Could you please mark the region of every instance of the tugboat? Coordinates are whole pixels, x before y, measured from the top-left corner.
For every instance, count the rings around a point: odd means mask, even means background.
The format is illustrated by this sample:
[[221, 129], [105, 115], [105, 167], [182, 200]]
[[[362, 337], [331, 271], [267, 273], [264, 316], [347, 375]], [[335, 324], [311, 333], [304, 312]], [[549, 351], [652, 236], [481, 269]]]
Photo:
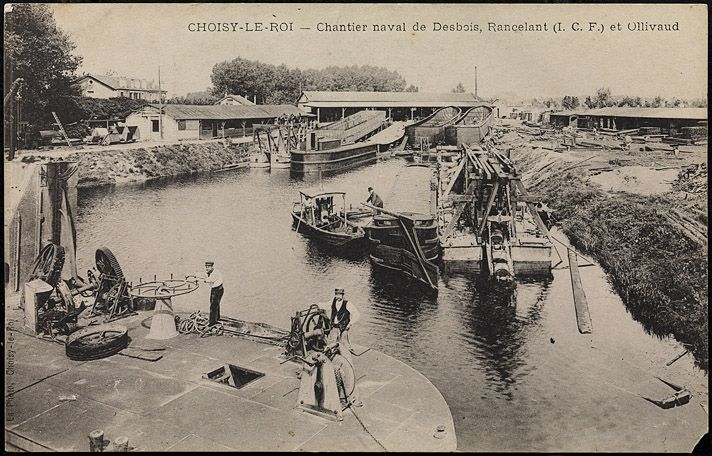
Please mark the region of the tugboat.
[[345, 192], [325, 192], [313, 195], [300, 192], [300, 201], [294, 203], [292, 210], [293, 228], [297, 232], [316, 239], [327, 245], [347, 249], [356, 248], [365, 243], [365, 231], [360, 224], [349, 220], [350, 213], [347, 209]]

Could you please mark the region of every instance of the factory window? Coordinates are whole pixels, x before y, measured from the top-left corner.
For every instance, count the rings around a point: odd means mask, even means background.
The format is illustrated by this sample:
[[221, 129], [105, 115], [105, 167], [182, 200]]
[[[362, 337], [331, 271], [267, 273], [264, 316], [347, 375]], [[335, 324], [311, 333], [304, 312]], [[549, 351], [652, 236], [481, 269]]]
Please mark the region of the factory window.
[[186, 130], [186, 121], [184, 120], [179, 120], [177, 121], [178, 129], [181, 131]]
[[152, 120], [152, 132], [159, 132], [159, 120]]

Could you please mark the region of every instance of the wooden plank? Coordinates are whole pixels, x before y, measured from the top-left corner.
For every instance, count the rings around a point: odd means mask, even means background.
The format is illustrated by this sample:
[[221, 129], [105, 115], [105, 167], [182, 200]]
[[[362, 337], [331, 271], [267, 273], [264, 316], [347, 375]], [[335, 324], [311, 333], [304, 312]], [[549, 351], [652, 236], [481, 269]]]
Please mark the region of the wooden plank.
[[568, 248], [569, 267], [573, 294], [574, 304], [576, 312], [577, 321], [579, 332], [583, 334], [588, 334], [592, 333], [592, 326], [586, 296], [583, 289], [577, 261], [577, 256], [574, 250]]
[[135, 349], [130, 347], [128, 347], [119, 352], [120, 355], [126, 356], [132, 358], [144, 360], [154, 362], [160, 360], [163, 356], [159, 354], [147, 352], [142, 350]]
[[465, 195], [453, 194], [448, 197], [448, 200], [453, 202], [456, 203], [464, 203], [471, 202], [475, 201], [476, 197], [473, 195]]

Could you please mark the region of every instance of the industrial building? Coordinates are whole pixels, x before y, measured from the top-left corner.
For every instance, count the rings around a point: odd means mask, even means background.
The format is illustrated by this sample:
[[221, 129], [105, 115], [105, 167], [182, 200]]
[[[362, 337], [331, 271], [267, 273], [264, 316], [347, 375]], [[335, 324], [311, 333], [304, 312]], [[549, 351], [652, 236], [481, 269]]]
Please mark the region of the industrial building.
[[386, 112], [388, 117], [395, 121], [424, 118], [440, 108], [451, 106], [465, 110], [480, 105], [481, 101], [471, 93], [432, 93], [410, 92], [366, 92], [344, 91], [303, 91], [298, 100], [297, 105], [304, 111], [315, 115], [318, 123], [337, 121], [362, 110], [381, 110]]
[[571, 126], [579, 128], [602, 128], [622, 130], [650, 127], [660, 128], [662, 132], [672, 135], [679, 134], [682, 128], [706, 125], [707, 119], [707, 108], [655, 108], [633, 107], [607, 107], [589, 110], [578, 110], [550, 113], [550, 124], [557, 126]]
[[244, 136], [252, 133], [252, 124], [270, 122], [283, 115], [305, 115], [297, 107], [290, 105], [193, 105], [168, 104], [163, 106], [163, 113], [162, 117], [159, 105], [148, 105], [141, 109], [130, 114], [126, 119], [126, 126], [138, 126], [142, 140], [154, 140], [209, 139], [236, 136]]

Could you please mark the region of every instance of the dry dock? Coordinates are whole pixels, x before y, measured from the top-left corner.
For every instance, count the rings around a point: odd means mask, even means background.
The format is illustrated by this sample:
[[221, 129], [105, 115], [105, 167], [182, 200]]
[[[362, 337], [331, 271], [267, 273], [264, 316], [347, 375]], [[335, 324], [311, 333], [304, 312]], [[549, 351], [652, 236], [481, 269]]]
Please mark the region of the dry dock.
[[[101, 428], [107, 441], [123, 436], [129, 439], [129, 448], [138, 451], [383, 451], [381, 445], [389, 451], [454, 451], [457, 445], [451, 413], [439, 391], [422, 375], [405, 364], [385, 354], [354, 345], [354, 365], [364, 406], [356, 409], [363, 426], [349, 409], [345, 411], [343, 421], [330, 421], [296, 409], [300, 381], [296, 374], [301, 368], [297, 362], [283, 362], [282, 348], [238, 337], [182, 335], [166, 341], [150, 341], [151, 345], [163, 345], [165, 350], [153, 351], [163, 357], [154, 362], [117, 355], [101, 360], [81, 362], [67, 359], [63, 346], [22, 333], [22, 312], [8, 310], [7, 350], [12, 350], [12, 375], [6, 375], [6, 442], [15, 447], [26, 450], [86, 451], [89, 447], [88, 433]], [[203, 379], [202, 375], [227, 363], [262, 372], [264, 376], [238, 389]], [[151, 312], [116, 321], [129, 328], [132, 346], [146, 344], [147, 329], [140, 324]], [[444, 431], [437, 432], [438, 426], [444, 426]]]

